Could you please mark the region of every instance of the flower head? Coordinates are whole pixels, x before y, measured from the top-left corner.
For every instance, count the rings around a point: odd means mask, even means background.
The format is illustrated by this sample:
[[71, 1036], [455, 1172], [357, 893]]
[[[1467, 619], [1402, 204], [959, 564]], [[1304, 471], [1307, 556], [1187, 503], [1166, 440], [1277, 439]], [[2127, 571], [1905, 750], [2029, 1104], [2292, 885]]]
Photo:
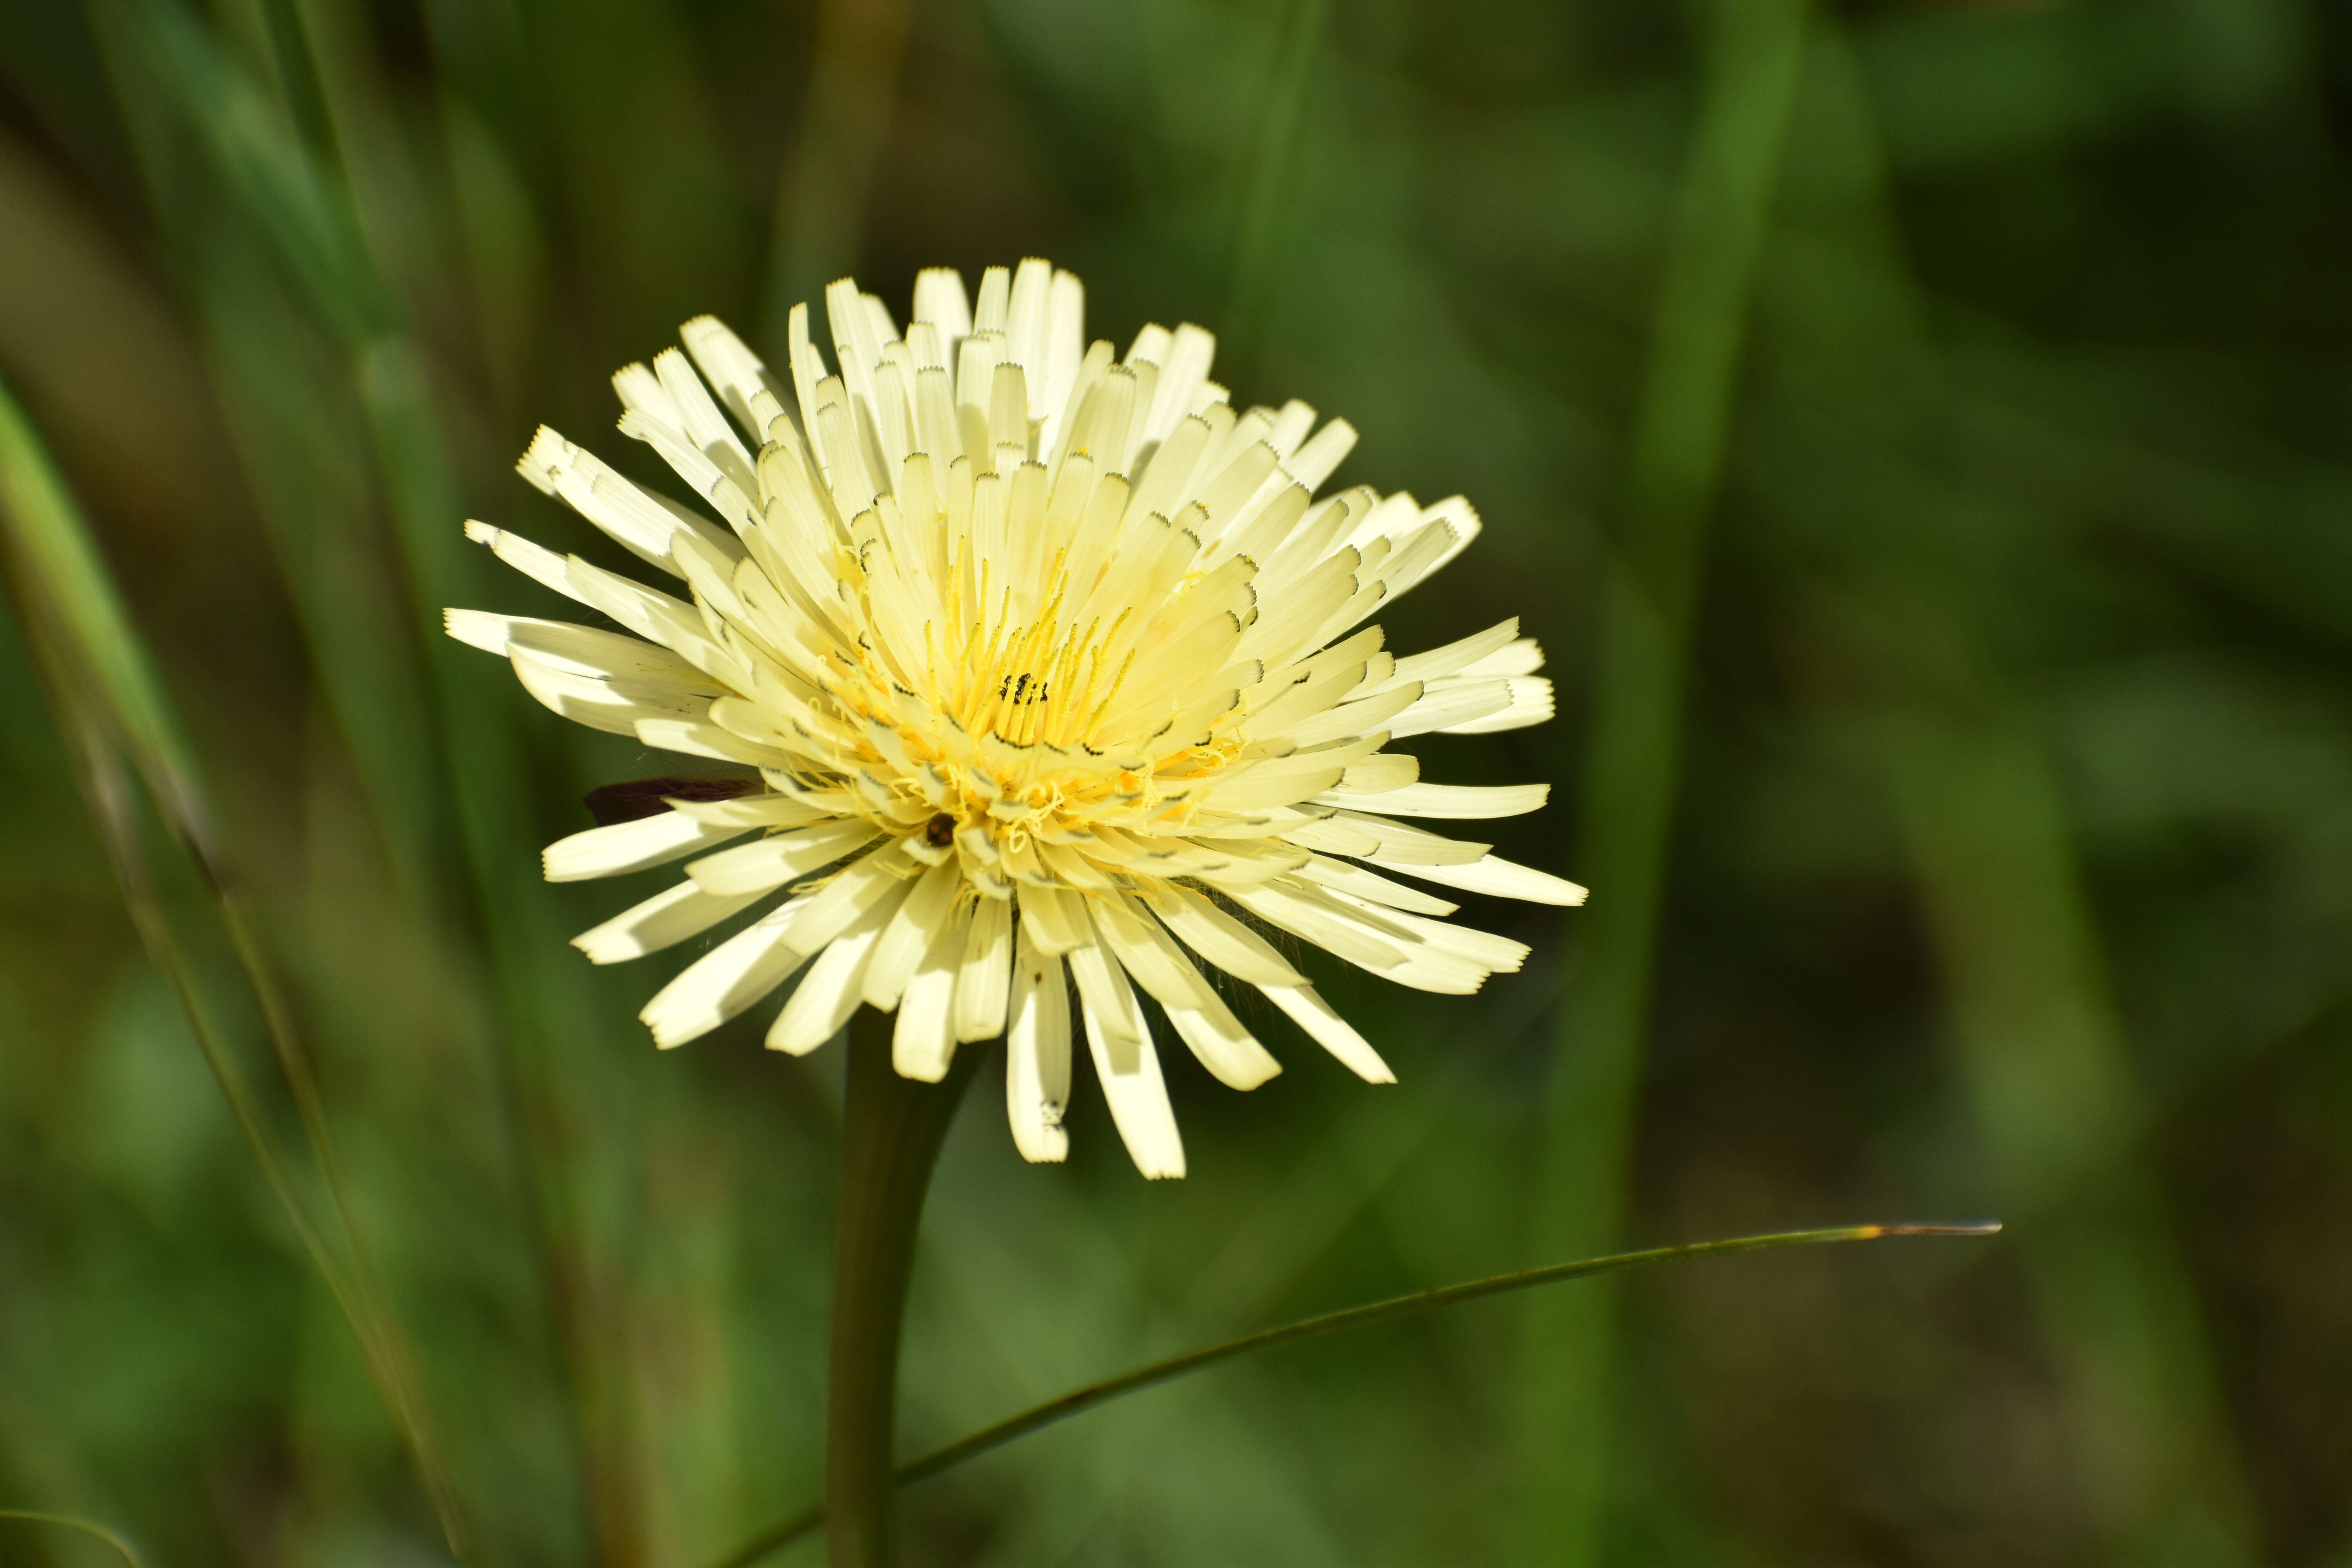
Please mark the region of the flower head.
[[1214, 1077], [1247, 1089], [1280, 1070], [1194, 960], [1255, 988], [1361, 1078], [1391, 1082], [1384, 1062], [1261, 931], [1269, 926], [1404, 985], [1465, 994], [1524, 959], [1521, 943], [1447, 922], [1454, 906], [1417, 883], [1566, 905], [1582, 889], [1414, 824], [1533, 811], [1548, 787], [1425, 784], [1398, 739], [1531, 725], [1553, 711], [1538, 649], [1508, 621], [1440, 648], [1395, 658], [1368, 617], [1454, 558], [1479, 530], [1469, 505], [1353, 489], [1315, 498], [1356, 437], [1302, 404], [1237, 413], [1209, 374], [1213, 342], [1201, 328], [1146, 326], [1124, 355], [1084, 339], [1079, 280], [1035, 259], [985, 273], [975, 305], [954, 270], [923, 272], [903, 335], [880, 300], [843, 279], [824, 299], [838, 368], [828, 372], [803, 306], [791, 316], [789, 387], [713, 318], [687, 323], [684, 344], [616, 374], [624, 434], [654, 447], [718, 519], [638, 487], [544, 427], [520, 470], [651, 564], [684, 580], [684, 598], [476, 522], [467, 531], [510, 564], [625, 630], [452, 609], [451, 635], [508, 658], [527, 690], [565, 717], [661, 748], [758, 770], [738, 786], [682, 780], [643, 816], [565, 837], [544, 853], [551, 880], [617, 875], [687, 858], [686, 879], [574, 940], [598, 963], [642, 956], [771, 905], [663, 986], [640, 1015], [665, 1047], [701, 1036], [803, 972], [766, 1037], [771, 1047], [803, 1054], [835, 1034], [861, 1003], [895, 1013], [894, 1061], [903, 1075], [937, 1080], [959, 1044], [1007, 1037], [1007, 1100], [1014, 1141], [1029, 1160], [1060, 1160], [1076, 1010], [1119, 1132], [1145, 1175], [1181, 1176], [1184, 1162], [1139, 987]]

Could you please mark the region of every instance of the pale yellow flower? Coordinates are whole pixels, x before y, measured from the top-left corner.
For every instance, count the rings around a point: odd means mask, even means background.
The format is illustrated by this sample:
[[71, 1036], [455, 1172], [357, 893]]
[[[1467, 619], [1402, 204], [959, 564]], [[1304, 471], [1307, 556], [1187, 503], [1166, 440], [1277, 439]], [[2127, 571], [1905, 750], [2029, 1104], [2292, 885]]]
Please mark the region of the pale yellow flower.
[[803, 1054], [836, 1034], [861, 1003], [895, 1013], [894, 1058], [902, 1075], [938, 1080], [958, 1045], [1005, 1036], [1011, 1130], [1027, 1159], [1062, 1159], [1071, 1068], [1071, 992], [1118, 1129], [1146, 1176], [1181, 1176], [1185, 1164], [1139, 985], [1211, 1074], [1247, 1089], [1280, 1070], [1193, 958], [1251, 985], [1364, 1079], [1392, 1081], [1382, 1059], [1261, 932], [1270, 927], [1407, 986], [1464, 994], [1523, 961], [1523, 944], [1446, 921], [1456, 906], [1407, 881], [1569, 905], [1583, 889], [1412, 824], [1533, 811], [1548, 785], [1471, 788], [1422, 783], [1418, 760], [1387, 748], [1409, 735], [1504, 730], [1546, 720], [1554, 704], [1537, 647], [1509, 622], [1415, 656], [1392, 658], [1366, 619], [1458, 554], [1480, 527], [1468, 503], [1352, 489], [1313, 499], [1356, 438], [1301, 403], [1237, 414], [1209, 374], [1214, 340], [1200, 328], [1146, 326], [1123, 357], [1084, 339], [1079, 280], [1036, 259], [984, 274], [975, 307], [953, 270], [923, 272], [903, 336], [882, 302], [844, 279], [824, 300], [840, 370], [828, 373], [802, 307], [791, 315], [789, 387], [713, 318], [687, 323], [684, 344], [617, 374], [624, 434], [648, 444], [701, 496], [719, 521], [633, 484], [551, 429], [538, 433], [520, 471], [687, 589], [683, 598], [477, 522], [467, 531], [510, 564], [625, 630], [453, 609], [451, 635], [509, 658], [526, 689], [560, 714], [658, 748], [756, 768], [763, 786], [573, 835], [544, 853], [551, 880], [620, 875], [689, 856], [685, 880], [574, 940], [598, 963], [655, 952], [774, 900], [663, 987], [640, 1015], [665, 1047], [705, 1034], [806, 969], [766, 1036], [771, 1047]]

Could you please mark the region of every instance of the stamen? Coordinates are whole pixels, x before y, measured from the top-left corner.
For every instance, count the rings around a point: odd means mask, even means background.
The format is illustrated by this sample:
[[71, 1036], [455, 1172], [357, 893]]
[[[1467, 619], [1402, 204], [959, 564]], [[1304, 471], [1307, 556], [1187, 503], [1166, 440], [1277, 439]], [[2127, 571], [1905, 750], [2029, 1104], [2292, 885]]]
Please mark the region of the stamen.
[[1130, 650], [1122, 662], [1120, 668], [1102, 702], [1095, 709], [1085, 731], [1085, 739], [1090, 742], [1096, 738], [1096, 732], [1117, 697], [1135, 659], [1135, 650]]

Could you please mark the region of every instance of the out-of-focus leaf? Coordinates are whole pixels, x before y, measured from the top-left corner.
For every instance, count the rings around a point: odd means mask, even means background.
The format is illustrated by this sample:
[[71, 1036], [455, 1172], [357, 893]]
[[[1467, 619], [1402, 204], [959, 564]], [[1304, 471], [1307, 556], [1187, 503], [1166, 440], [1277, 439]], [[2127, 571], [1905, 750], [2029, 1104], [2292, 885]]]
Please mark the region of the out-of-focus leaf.
[[102, 1542], [134, 1568], [143, 1568], [143, 1561], [130, 1542], [119, 1533], [93, 1521], [70, 1516], [26, 1510], [0, 1509], [0, 1519], [48, 1525], [77, 1531]]
[[136, 636], [95, 545], [56, 469], [13, 396], [0, 385], [0, 517], [24, 593], [38, 595], [38, 604], [100, 696], [151, 787], [190, 823], [203, 823], [193, 757], [141, 639]]
[[[205, 814], [194, 759], [86, 527], [41, 443], [4, 386], [0, 386], [0, 510], [11, 581], [38, 651], [46, 642], [52, 708], [83, 766], [86, 793], [149, 954], [172, 981], [265, 1176], [356, 1334], [386, 1402], [400, 1419], [453, 1552], [464, 1538], [457, 1506], [416, 1384], [413, 1353], [385, 1297], [351, 1205], [317, 1089], [293, 1030], [287, 1002]], [[117, 747], [128, 754], [216, 903], [302, 1117], [314, 1161], [330, 1198], [339, 1249], [315, 1219], [218, 1037], [145, 860], [130, 792], [121, 775]]]
[[[1751, 279], [1763, 240], [1809, 20], [1804, 0], [1754, 5], [1721, 0], [1713, 16], [1706, 93], [1691, 138], [1629, 457], [1624, 512], [1601, 596], [1591, 732], [1575, 873], [1601, 890], [1580, 936], [1581, 961], [1559, 1014], [1546, 1093], [1543, 1152], [1536, 1179], [1531, 1231], [1539, 1250], [1580, 1252], [1615, 1243], [1622, 1226], [1634, 1112], [1648, 1038], [1674, 814], [1682, 770], [1683, 710], [1705, 551], [1744, 342]], [[1570, 1564], [1596, 1554], [1612, 1441], [1613, 1300], [1603, 1291], [1529, 1304], [1524, 1327], [1517, 1447], [1521, 1550]]]

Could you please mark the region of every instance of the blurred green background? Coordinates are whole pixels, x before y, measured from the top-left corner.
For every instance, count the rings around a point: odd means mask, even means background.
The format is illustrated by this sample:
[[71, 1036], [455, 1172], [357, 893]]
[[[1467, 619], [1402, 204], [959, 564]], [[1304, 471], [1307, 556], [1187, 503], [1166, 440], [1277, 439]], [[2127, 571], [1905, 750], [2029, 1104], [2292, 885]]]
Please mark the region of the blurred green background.
[[[595, 972], [562, 942], [643, 890], [539, 882], [536, 847], [587, 824], [582, 791], [668, 764], [557, 719], [436, 626], [445, 603], [543, 613], [552, 599], [460, 542], [469, 514], [593, 555], [602, 542], [509, 469], [542, 418], [646, 479], [604, 380], [707, 310], [775, 350], [786, 306], [845, 269], [902, 306], [917, 267], [1051, 257], [1085, 278], [1095, 333], [1199, 320], [1241, 405], [1301, 395], [1364, 432], [1344, 479], [1474, 500], [1488, 526], [1474, 552], [1386, 618], [1393, 645], [1426, 646], [1517, 613], [1552, 655], [1558, 722], [1420, 748], [1448, 782], [1559, 781], [1551, 810], [1492, 826], [1503, 852], [1592, 884], [1590, 912], [1471, 904], [1537, 956], [1466, 1001], [1316, 972], [1404, 1079], [1370, 1090], [1267, 1016], [1286, 1074], [1245, 1098], [1168, 1058], [1194, 1174], [1147, 1187], [1085, 1088], [1066, 1169], [1019, 1163], [987, 1075], [948, 1146], [918, 1262], [900, 1429], [909, 1453], [1149, 1357], [1369, 1296], [1625, 1246], [1852, 1220], [2001, 1215], [2007, 1236], [1739, 1258], [1472, 1307], [1269, 1354], [1091, 1415], [908, 1492], [910, 1559], [967, 1564], [2352, 1564], [2352, 18], [2318, 0], [1614, 4], [1559, 0], [14, 0], [0, 8], [0, 374], [54, 452], [160, 665], [317, 1089], [283, 1071], [218, 906], [147, 806], [122, 820], [243, 1103], [327, 1232], [414, 1441], [268, 1183], [124, 902], [26, 635], [44, 588], [18, 556], [0, 662], [0, 1501], [120, 1526], [160, 1565], [446, 1562], [419, 1447], [470, 1563], [702, 1568], [816, 1492], [839, 1053], [770, 1058], [752, 1022], [663, 1056], [632, 1017], [679, 957]], [[0, 1520], [0, 1563], [95, 1564], [103, 1546]], [[333, 1191], [303, 1121], [332, 1134]]]

